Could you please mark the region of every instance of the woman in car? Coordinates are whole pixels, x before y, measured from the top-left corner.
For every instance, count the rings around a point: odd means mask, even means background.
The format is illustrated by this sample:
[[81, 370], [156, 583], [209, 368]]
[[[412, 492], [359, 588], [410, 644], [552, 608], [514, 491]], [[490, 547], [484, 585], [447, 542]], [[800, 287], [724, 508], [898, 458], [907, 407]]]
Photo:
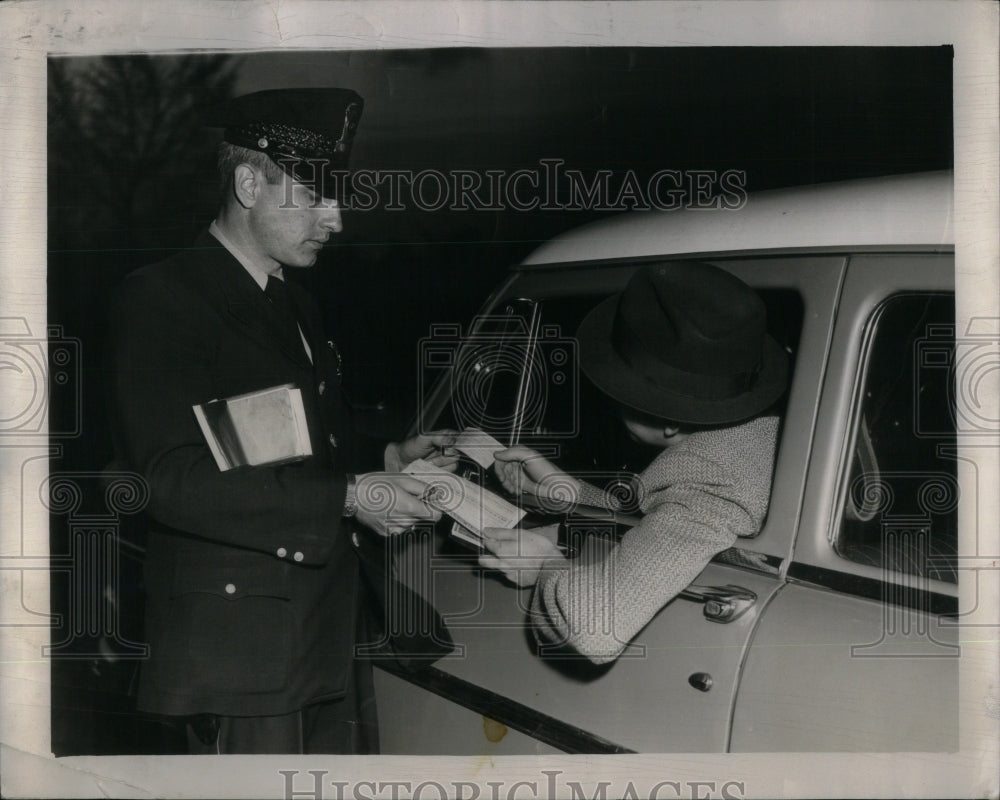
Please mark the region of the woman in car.
[[[566, 559], [555, 542], [552, 529], [486, 529], [480, 565], [502, 571], [515, 584], [534, 587], [530, 619], [541, 643], [566, 646], [597, 663], [612, 662], [656, 613], [698, 575], [714, 555], [759, 532], [767, 511], [779, 419], [768, 411], [787, 388], [787, 355], [767, 333], [764, 303], [751, 288], [727, 272], [703, 262], [674, 262], [641, 268], [622, 292], [601, 303], [588, 314], [577, 331], [581, 368], [589, 379], [618, 406], [620, 418], [634, 440], [663, 449], [638, 477], [642, 518], [603, 559]], [[495, 453], [497, 475], [507, 491], [535, 496], [542, 504], [563, 501], [616, 508], [612, 496], [566, 473], [534, 451], [522, 446]]]

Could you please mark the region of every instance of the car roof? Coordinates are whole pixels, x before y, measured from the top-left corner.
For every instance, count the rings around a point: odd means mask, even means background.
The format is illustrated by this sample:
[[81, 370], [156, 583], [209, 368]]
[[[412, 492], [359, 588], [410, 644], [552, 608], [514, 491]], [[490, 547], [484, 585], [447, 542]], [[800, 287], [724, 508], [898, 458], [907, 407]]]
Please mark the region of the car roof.
[[921, 249], [942, 251], [954, 249], [952, 171], [943, 171], [890, 176], [772, 190], [751, 194], [740, 209], [690, 209], [634, 211], [611, 216], [559, 235], [532, 252], [519, 267], [526, 268], [572, 262], [614, 260], [660, 256], [736, 254], [754, 252]]

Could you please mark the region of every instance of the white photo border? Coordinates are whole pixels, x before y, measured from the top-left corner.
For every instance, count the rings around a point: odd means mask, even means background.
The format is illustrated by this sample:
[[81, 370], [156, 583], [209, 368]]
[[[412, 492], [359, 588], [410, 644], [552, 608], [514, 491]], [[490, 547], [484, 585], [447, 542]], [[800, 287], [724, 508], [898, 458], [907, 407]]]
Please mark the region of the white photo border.
[[[971, 319], [1000, 317], [1000, 170], [998, 166], [998, 5], [990, 0], [958, 2], [932, 0], [689, 2], [323, 2], [319, 0], [174, 0], [170, 2], [27, 0], [0, 6], [0, 126], [4, 143], [0, 173], [0, 317], [24, 318], [32, 332], [46, 332], [46, 65], [48, 56], [219, 51], [544, 46], [918, 46], [951, 45], [954, 49], [954, 125], [957, 324], [960, 332]], [[0, 628], [0, 750], [3, 796], [275, 797], [284, 787], [279, 770], [323, 770], [348, 785], [368, 781], [466, 781], [491, 798], [488, 782], [528, 781], [545, 787], [544, 770], [556, 770], [587, 788], [609, 779], [608, 798], [627, 785], [654, 787], [659, 781], [741, 783], [744, 797], [998, 796], [998, 571], [978, 571], [978, 627], [963, 642], [961, 677], [961, 751], [950, 754], [811, 753], [448, 758], [301, 756], [153, 757], [51, 757], [48, 661], [40, 658], [48, 627]], [[48, 511], [22, 502], [16, 491], [26, 464], [48, 452], [44, 434], [37, 443], [0, 441], [0, 557], [19, 556], [44, 565], [48, 550]], [[959, 513], [963, 553], [997, 554], [999, 446], [964, 449], [983, 481], [979, 507]], [[14, 582], [2, 571], [3, 600], [44, 613], [49, 605], [48, 582], [42, 567], [29, 580]], [[979, 399], [996, 420], [996, 380]], [[971, 608], [976, 587], [964, 582], [960, 607]], [[3, 380], [0, 395], [4, 406], [21, 386]]]

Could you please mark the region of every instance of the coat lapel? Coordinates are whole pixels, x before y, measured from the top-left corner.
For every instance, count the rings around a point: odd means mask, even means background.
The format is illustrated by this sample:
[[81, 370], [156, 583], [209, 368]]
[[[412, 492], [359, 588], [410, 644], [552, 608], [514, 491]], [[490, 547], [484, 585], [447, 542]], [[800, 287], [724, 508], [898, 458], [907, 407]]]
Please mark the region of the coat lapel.
[[300, 366], [312, 367], [299, 343], [291, 340], [258, 284], [224, 246], [206, 231], [200, 236], [195, 245], [203, 261], [203, 269], [221, 296], [223, 305], [230, 320], [247, 338], [266, 345], [276, 346], [288, 358]]
[[322, 349], [326, 347], [322, 322], [316, 312], [316, 306], [303, 288], [295, 283], [288, 281], [288, 288], [299, 313], [299, 320], [302, 326], [304, 334], [311, 350], [314, 364], [319, 366], [319, 359], [323, 357]]

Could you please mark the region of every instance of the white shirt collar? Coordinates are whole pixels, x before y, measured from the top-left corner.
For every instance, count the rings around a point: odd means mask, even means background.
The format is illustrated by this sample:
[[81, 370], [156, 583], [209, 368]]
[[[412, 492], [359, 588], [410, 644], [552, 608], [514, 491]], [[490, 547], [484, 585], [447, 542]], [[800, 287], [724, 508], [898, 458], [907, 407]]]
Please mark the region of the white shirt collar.
[[216, 221], [214, 219], [209, 227], [209, 231], [237, 260], [264, 291], [268, 277], [272, 274], [284, 281], [283, 273], [280, 265], [275, 272], [269, 272], [256, 264], [229, 240], [222, 232]]

